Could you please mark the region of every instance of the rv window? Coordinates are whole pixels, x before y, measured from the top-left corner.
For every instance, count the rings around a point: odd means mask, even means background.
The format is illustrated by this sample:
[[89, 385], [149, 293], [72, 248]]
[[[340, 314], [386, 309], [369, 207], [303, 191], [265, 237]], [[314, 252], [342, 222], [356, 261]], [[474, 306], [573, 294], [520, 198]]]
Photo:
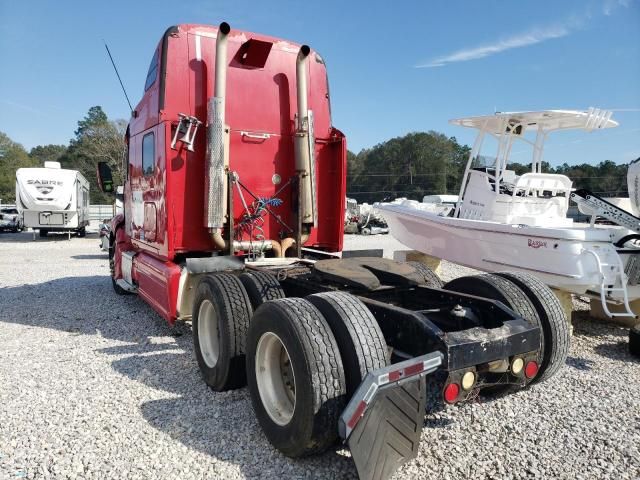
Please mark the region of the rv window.
[[154, 84], [157, 76], [158, 64], [158, 50], [156, 50], [150, 64], [146, 79], [145, 86], [145, 92]]
[[154, 173], [155, 158], [154, 147], [154, 133], [152, 132], [147, 134], [143, 137], [142, 154], [142, 172], [144, 176], [151, 175]]

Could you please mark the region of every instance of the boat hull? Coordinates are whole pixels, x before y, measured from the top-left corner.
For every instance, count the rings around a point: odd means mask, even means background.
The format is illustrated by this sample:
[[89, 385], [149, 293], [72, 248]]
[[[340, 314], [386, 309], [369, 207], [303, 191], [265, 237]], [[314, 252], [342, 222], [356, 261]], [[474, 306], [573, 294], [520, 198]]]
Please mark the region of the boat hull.
[[[408, 247], [431, 256], [487, 272], [504, 271], [518, 271], [533, 274], [552, 287], [578, 294], [593, 291], [600, 292], [603, 276], [606, 284], [615, 284], [616, 278], [605, 269], [602, 274], [592, 251], [596, 253], [602, 264], [613, 265], [619, 262], [617, 253], [611, 241], [612, 235], [608, 228], [576, 227], [570, 229], [530, 227], [522, 225], [508, 225], [478, 220], [461, 219], [441, 216], [428, 212], [393, 204], [386, 204], [379, 207], [388, 223], [391, 235]], [[629, 297], [640, 298], [640, 288], [629, 287]]]

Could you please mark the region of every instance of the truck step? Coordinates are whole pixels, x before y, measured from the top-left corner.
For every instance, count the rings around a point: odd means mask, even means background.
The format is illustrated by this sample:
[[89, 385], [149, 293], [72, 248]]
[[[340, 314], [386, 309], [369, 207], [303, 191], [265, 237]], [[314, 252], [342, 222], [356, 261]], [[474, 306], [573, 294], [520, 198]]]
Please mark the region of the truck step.
[[129, 283], [126, 280], [122, 279], [116, 279], [116, 284], [124, 290], [131, 293], [137, 293], [138, 289], [136, 286]]

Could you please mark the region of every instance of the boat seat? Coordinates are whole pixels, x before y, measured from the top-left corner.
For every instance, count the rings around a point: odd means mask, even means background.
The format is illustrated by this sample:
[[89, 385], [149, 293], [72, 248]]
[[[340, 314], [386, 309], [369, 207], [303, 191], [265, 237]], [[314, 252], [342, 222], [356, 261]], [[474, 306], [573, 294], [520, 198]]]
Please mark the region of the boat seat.
[[[516, 178], [511, 195], [498, 195], [494, 209], [494, 219], [513, 224], [523, 224], [535, 226], [546, 226], [567, 227], [573, 225], [573, 220], [567, 218], [568, 200], [572, 184], [571, 180], [564, 175], [539, 173], [526, 173]], [[547, 191], [550, 196], [544, 196]]]
[[534, 226], [571, 226], [574, 221], [566, 216], [568, 206], [566, 197], [553, 197], [549, 198], [528, 196], [530, 197], [515, 196], [504, 194], [500, 194], [493, 205], [491, 212], [490, 220], [510, 224], [524, 224]]
[[535, 173], [525, 173], [517, 178], [514, 187], [516, 191], [523, 191], [526, 197], [531, 191], [549, 191], [553, 196], [563, 192], [571, 192], [572, 182], [567, 176], [559, 174]]
[[502, 183], [506, 188], [497, 195], [488, 175], [492, 173], [484, 169], [475, 169], [470, 172], [469, 179], [460, 211], [460, 218], [492, 221], [508, 224], [554, 227], [570, 227], [573, 223], [573, 219], [567, 218], [568, 200], [572, 184], [571, 180], [564, 175], [539, 173], [528, 173], [518, 176], [511, 170], [504, 170]]
[[502, 182], [511, 185], [515, 185], [517, 181], [519, 178], [513, 170], [503, 170]]

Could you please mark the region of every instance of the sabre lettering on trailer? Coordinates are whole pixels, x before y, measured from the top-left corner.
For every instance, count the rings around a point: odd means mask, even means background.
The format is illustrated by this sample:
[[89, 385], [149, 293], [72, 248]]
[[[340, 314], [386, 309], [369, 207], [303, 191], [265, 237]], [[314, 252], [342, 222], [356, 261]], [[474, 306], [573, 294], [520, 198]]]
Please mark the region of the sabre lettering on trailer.
[[62, 186], [63, 182], [62, 181], [50, 180], [27, 180], [26, 184], [41, 185], [55, 185]]
[[547, 242], [545, 241], [538, 240], [528, 239], [528, 247], [537, 249], [542, 247], [547, 248]]

